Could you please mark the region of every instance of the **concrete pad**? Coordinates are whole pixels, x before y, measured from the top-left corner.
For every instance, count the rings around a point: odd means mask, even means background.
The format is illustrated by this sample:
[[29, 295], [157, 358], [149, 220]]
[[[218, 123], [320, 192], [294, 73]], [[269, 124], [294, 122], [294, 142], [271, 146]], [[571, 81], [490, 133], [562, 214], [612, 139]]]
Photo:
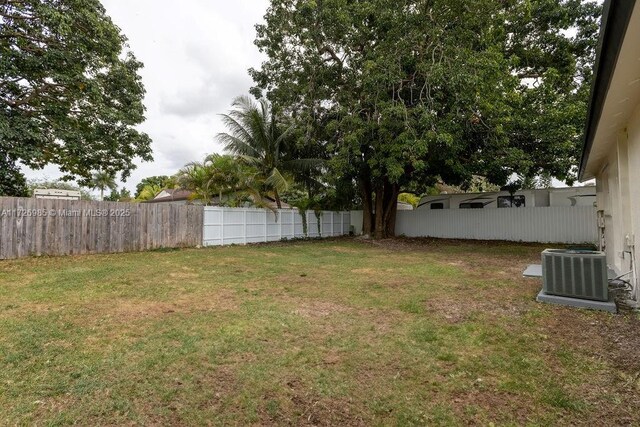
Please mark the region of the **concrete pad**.
[[525, 277], [534, 278], [542, 278], [542, 265], [538, 264], [532, 264], [527, 267], [527, 269], [523, 272], [523, 276]]
[[605, 302], [559, 296], [546, 294], [542, 289], [535, 300], [542, 302], [572, 307], [605, 311], [613, 313], [617, 313], [617, 308], [613, 299], [613, 295], [611, 292], [609, 301]]

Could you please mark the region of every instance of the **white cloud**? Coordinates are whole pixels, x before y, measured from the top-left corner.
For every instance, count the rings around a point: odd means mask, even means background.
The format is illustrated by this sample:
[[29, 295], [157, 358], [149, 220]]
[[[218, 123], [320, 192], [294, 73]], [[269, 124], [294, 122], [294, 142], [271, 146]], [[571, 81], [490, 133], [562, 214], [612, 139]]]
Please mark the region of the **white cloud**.
[[[136, 162], [139, 166], [124, 185], [131, 190], [145, 176], [171, 174], [187, 162], [201, 159], [207, 153], [222, 151], [222, 147], [214, 141], [215, 134], [225, 131], [217, 115], [227, 112], [234, 97], [247, 93], [253, 83], [247, 72], [248, 68], [259, 66], [263, 59], [254, 44], [256, 23], [261, 22], [269, 0], [237, 0], [230, 2], [211, 0], [182, 0], [178, 2], [151, 0], [102, 0], [108, 14], [127, 37], [132, 51], [145, 66], [141, 73], [147, 92], [145, 99], [147, 120], [139, 127], [151, 136], [154, 159], [151, 163]], [[50, 166], [41, 171], [25, 171], [28, 178], [50, 177], [56, 179], [60, 174], [55, 167]]]

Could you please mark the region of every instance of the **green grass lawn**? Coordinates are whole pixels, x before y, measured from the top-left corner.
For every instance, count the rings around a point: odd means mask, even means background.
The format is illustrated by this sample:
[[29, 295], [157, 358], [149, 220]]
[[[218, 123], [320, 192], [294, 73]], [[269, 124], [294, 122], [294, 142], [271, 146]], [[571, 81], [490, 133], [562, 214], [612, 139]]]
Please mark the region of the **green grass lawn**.
[[640, 323], [634, 315], [613, 315], [539, 304], [534, 301], [541, 282], [520, 277], [527, 264], [538, 260], [542, 246], [401, 240], [372, 243], [346, 239], [253, 246], [55, 258], [33, 258], [0, 262], [0, 415], [2, 424], [290, 424], [350, 425], [477, 424], [640, 424], [639, 342]]

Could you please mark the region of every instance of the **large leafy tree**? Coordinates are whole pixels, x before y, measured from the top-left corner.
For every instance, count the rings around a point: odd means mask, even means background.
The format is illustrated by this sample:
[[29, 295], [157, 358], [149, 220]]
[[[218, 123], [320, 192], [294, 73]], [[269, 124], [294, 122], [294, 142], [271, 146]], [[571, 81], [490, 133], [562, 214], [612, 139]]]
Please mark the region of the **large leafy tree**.
[[[515, 173], [530, 176], [547, 171], [561, 178], [571, 178], [570, 166], [574, 163], [581, 116], [585, 111], [587, 70], [592, 59], [599, 7], [595, 4], [577, 1], [533, 0], [528, 2], [492, 0], [472, 2], [461, 0], [404, 0], [393, 2], [382, 0], [273, 0], [265, 18], [266, 23], [258, 26], [257, 46], [269, 57], [259, 70], [250, 70], [257, 85], [253, 92], [258, 96], [263, 95], [306, 130], [302, 143], [322, 144], [330, 155], [333, 175], [358, 181], [364, 212], [364, 231], [380, 237], [393, 234], [397, 196], [404, 188], [416, 192], [440, 179], [456, 185], [471, 180], [474, 174], [486, 175], [492, 183], [503, 184]], [[577, 27], [577, 36], [569, 34]]]
[[0, 196], [10, 195], [11, 196], [24, 197], [28, 195], [29, 191], [26, 179], [20, 171], [18, 165], [5, 154], [0, 153]]
[[510, 139], [511, 155], [517, 158], [519, 181], [524, 183], [532, 181], [535, 176], [545, 182], [554, 177], [572, 184], [576, 177], [576, 167], [580, 157], [582, 134], [586, 117], [601, 11], [600, 2], [579, 0], [538, 0], [525, 2], [512, 0], [505, 9], [504, 29], [505, 37], [500, 45], [504, 55], [509, 61], [510, 71], [518, 77], [519, 85], [509, 99], [512, 108], [506, 128]]
[[133, 158], [151, 159], [150, 138], [134, 127], [144, 120], [144, 89], [138, 72], [142, 65], [126, 48], [126, 39], [106, 14], [99, 0], [10, 0], [0, 2], [0, 159], [11, 167], [11, 173], [0, 173], [0, 187], [6, 195], [20, 192], [11, 189], [18, 173], [15, 165], [19, 162], [33, 168], [40, 168], [51, 163], [58, 165], [68, 178], [78, 178], [81, 184], [89, 184], [92, 170], [100, 170], [113, 174], [120, 172], [125, 179], [134, 167]]

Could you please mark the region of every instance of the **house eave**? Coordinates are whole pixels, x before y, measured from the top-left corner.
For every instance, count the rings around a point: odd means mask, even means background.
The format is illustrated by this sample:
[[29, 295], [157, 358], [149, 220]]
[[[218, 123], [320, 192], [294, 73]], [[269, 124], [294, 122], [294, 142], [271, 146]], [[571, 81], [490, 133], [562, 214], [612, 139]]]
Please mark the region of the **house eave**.
[[625, 37], [635, 6], [636, 0], [617, 1], [613, 0], [606, 0], [604, 5], [601, 29], [596, 59], [586, 126], [578, 177], [583, 182], [595, 177], [594, 169], [597, 169], [597, 165], [593, 165], [590, 156], [607, 97], [616, 68]]

